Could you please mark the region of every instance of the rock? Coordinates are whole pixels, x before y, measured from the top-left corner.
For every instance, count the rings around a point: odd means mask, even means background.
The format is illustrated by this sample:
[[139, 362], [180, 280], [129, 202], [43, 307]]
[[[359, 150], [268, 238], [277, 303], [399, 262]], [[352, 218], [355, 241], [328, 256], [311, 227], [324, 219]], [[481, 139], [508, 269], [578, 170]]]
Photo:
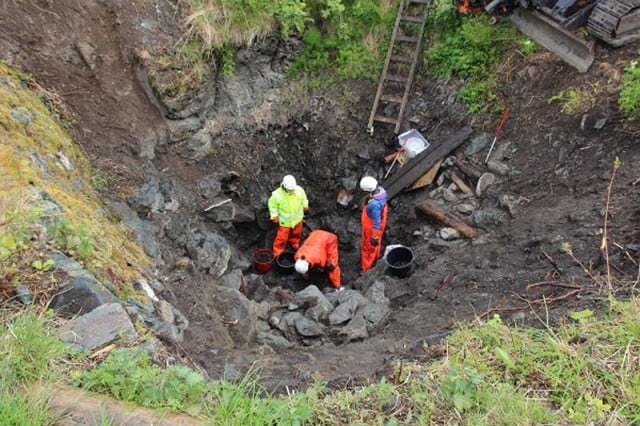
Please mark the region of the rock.
[[256, 316], [260, 320], [260, 323], [266, 322], [269, 320], [270, 314], [272, 308], [270, 303], [266, 301], [261, 301], [263, 302], [257, 303], [251, 300], [250, 305], [253, 312], [255, 312]]
[[142, 216], [147, 216], [149, 212], [157, 212], [164, 211], [165, 200], [160, 190], [160, 184], [158, 180], [152, 179], [136, 189], [132, 195], [127, 200], [132, 209]]
[[163, 262], [158, 241], [155, 237], [156, 233], [155, 229], [152, 223], [146, 220], [141, 219], [127, 204], [117, 201], [109, 203], [109, 206], [115, 210], [121, 217], [124, 224], [132, 231], [136, 242], [138, 242], [142, 247], [146, 254], [153, 258], [160, 264]]
[[458, 201], [458, 197], [453, 193], [453, 191], [448, 188], [443, 188], [442, 191], [442, 195], [446, 202], [454, 203]]
[[200, 268], [207, 270], [212, 275], [219, 278], [227, 269], [231, 255], [231, 248], [225, 238], [215, 233], [209, 232], [205, 232], [204, 236], [193, 236], [187, 243], [187, 250], [190, 256]]
[[186, 140], [186, 146], [188, 151], [181, 153], [184, 158], [191, 160], [200, 160], [209, 154], [213, 146], [213, 137], [209, 130], [204, 128]]
[[156, 303], [156, 308], [158, 313], [159, 319], [169, 324], [173, 324], [175, 320], [175, 316], [173, 311], [173, 307], [165, 300], [159, 300], [157, 304]]
[[168, 130], [169, 128], [169, 136], [171, 141], [175, 142], [183, 140], [196, 132], [201, 128], [202, 124], [200, 119], [195, 117], [191, 117], [181, 120], [167, 120]]
[[490, 160], [487, 164], [488, 169], [492, 172], [498, 175], [502, 176], [506, 176], [509, 172], [509, 167], [505, 164], [496, 160]]
[[476, 154], [486, 148], [489, 143], [489, 135], [484, 132], [473, 138], [470, 144], [466, 147], [464, 152], [466, 157], [470, 157]]
[[348, 191], [354, 191], [356, 188], [358, 184], [358, 177], [354, 175], [350, 176], [348, 176], [341, 179], [341, 183], [344, 189]]
[[70, 317], [80, 314], [85, 314], [92, 311], [99, 306], [106, 303], [117, 303], [117, 299], [112, 293], [108, 291], [104, 285], [92, 277], [79, 277], [73, 279], [68, 283], [61, 286], [60, 290], [53, 299], [51, 305], [54, 309], [66, 316]]
[[605, 125], [607, 121], [607, 117], [603, 118], [597, 119], [593, 127], [594, 129], [601, 130]]
[[366, 306], [362, 309], [363, 316], [366, 321], [366, 328], [369, 335], [373, 334], [386, 321], [390, 314], [391, 310], [388, 304], [371, 303]]
[[96, 69], [95, 56], [95, 52], [96, 48], [91, 43], [80, 41], [75, 44], [75, 46], [79, 53], [82, 59], [88, 67], [92, 70]]
[[295, 327], [296, 321], [304, 316], [298, 312], [288, 312], [282, 316], [278, 327], [289, 341], [295, 341], [298, 337], [297, 331]]
[[273, 347], [285, 348], [289, 348], [293, 347], [293, 343], [292, 343], [284, 337], [282, 335], [276, 334], [272, 332], [258, 332], [257, 338], [259, 343]]
[[242, 290], [243, 276], [242, 271], [238, 269], [234, 269], [234, 270], [226, 272], [220, 279], [219, 281], [222, 286], [240, 291]]
[[338, 293], [340, 301], [340, 303], [329, 316], [329, 324], [334, 325], [345, 323], [351, 319], [358, 308], [366, 303], [366, 301], [360, 293], [348, 290]]
[[477, 183], [476, 188], [476, 196], [481, 197], [489, 186], [491, 186], [495, 182], [496, 178], [492, 173], [487, 172], [482, 174]]
[[[166, 341], [174, 343], [179, 343], [183, 341], [184, 336], [183, 332], [189, 326], [189, 322], [185, 316], [175, 307], [164, 301], [163, 306], [158, 305], [158, 310], [151, 306], [146, 305], [130, 297], [129, 301], [130, 305], [127, 307], [127, 311], [135, 321], [142, 321], [157, 335]], [[160, 315], [159, 308], [163, 309], [164, 313]]]
[[437, 234], [438, 237], [446, 241], [454, 240], [459, 238], [460, 237], [459, 233], [456, 229], [447, 227], [440, 229]]
[[472, 220], [474, 224], [482, 227], [491, 226], [497, 226], [501, 224], [504, 219], [504, 213], [494, 208], [484, 208], [486, 209], [477, 210], [472, 213]]
[[227, 202], [227, 203], [217, 206], [207, 211], [206, 215], [211, 218], [215, 222], [228, 222], [232, 221], [235, 217], [236, 209], [235, 205], [231, 202]]
[[240, 347], [246, 347], [255, 342], [257, 335], [257, 316], [255, 312], [251, 307], [250, 301], [243, 295], [239, 291], [225, 287], [218, 286], [215, 293], [212, 295], [214, 308], [222, 316], [224, 324], [227, 326], [229, 333], [235, 344]]
[[224, 380], [232, 382], [240, 380], [242, 376], [238, 370], [236, 369], [234, 365], [226, 363], [224, 367], [223, 376]]
[[261, 275], [255, 274], [245, 275], [246, 296], [247, 298], [256, 302], [261, 302], [266, 300], [269, 295], [269, 288], [265, 283]]
[[154, 291], [149, 284], [146, 279], [142, 278], [138, 278], [140, 279], [135, 280], [133, 284], [133, 288], [137, 291], [141, 291], [145, 293], [153, 302], [158, 302], [159, 300]]
[[29, 124], [33, 121], [33, 117], [31, 112], [23, 106], [18, 106], [11, 108], [10, 114], [13, 119], [25, 125]]
[[385, 286], [384, 282], [380, 281], [376, 281], [365, 291], [365, 297], [372, 303], [376, 304], [389, 305], [389, 299], [385, 295]]
[[369, 334], [367, 330], [367, 322], [364, 317], [363, 313], [359, 311], [347, 325], [339, 330], [338, 337], [342, 343], [364, 340], [368, 338]]
[[345, 189], [341, 189], [338, 194], [336, 201], [338, 204], [344, 207], [348, 207], [350, 203], [353, 198], [353, 196], [349, 191]]
[[329, 311], [333, 309], [333, 305], [327, 298], [319, 289], [316, 285], [310, 285], [306, 287], [306, 288], [299, 292], [297, 292], [294, 301], [294, 303], [299, 300], [303, 300], [311, 298], [317, 302], [313, 305], [319, 305], [325, 307]]
[[70, 321], [62, 327], [59, 331], [60, 338], [66, 342], [70, 343], [75, 347], [81, 350], [91, 351], [117, 341], [126, 344], [132, 343], [138, 339], [138, 335], [129, 317], [120, 303], [106, 303], [87, 313]]
[[457, 212], [464, 214], [470, 214], [475, 210], [475, 206], [469, 203], [464, 203], [457, 205], [454, 207]]
[[515, 209], [522, 201], [522, 197], [518, 197], [506, 194], [501, 194], [499, 197], [499, 201], [500, 205], [508, 210], [511, 216], [513, 216]]
[[299, 317], [295, 322], [295, 326], [296, 330], [301, 336], [308, 337], [315, 337], [320, 336], [324, 334], [324, 329], [321, 325], [314, 321], [308, 318], [304, 317]]
[[197, 182], [197, 187], [200, 195], [207, 199], [213, 199], [217, 196], [222, 192], [222, 184], [218, 179], [210, 178], [208, 179], [201, 180]]
[[32, 299], [31, 294], [27, 286], [23, 285], [24, 284], [19, 284], [16, 288], [16, 293], [18, 297], [18, 300], [24, 305], [31, 305], [32, 303]]

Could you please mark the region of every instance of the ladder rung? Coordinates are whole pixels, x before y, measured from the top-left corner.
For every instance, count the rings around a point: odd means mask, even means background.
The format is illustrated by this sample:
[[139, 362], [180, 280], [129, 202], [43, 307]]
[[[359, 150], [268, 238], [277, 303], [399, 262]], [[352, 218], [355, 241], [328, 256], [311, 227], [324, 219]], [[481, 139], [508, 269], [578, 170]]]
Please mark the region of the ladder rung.
[[400, 103], [402, 102], [402, 97], [400, 96], [388, 94], [385, 94], [380, 97], [381, 100], [389, 102]]
[[411, 57], [407, 56], [393, 55], [390, 59], [397, 62], [413, 63], [413, 59]]
[[374, 121], [377, 121], [387, 123], [395, 124], [397, 123], [397, 119], [388, 117], [381, 115], [375, 115], [374, 117]]
[[423, 19], [422, 17], [416, 16], [410, 16], [406, 15], [408, 16], [402, 16], [401, 19], [403, 21], [418, 23], [422, 23]]
[[416, 43], [420, 40], [419, 39], [418, 37], [414, 37], [399, 35], [395, 37], [397, 41], [409, 42]]
[[409, 79], [408, 78], [403, 76], [387, 74], [385, 78], [385, 80], [393, 81], [398, 82], [404, 83], [405, 82]]

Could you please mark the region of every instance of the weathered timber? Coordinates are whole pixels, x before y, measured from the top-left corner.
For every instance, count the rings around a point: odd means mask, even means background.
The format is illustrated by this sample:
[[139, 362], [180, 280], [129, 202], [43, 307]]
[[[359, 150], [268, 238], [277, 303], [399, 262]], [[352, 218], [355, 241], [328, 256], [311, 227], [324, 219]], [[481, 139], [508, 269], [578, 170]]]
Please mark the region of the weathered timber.
[[467, 238], [474, 238], [477, 232], [463, 221], [451, 215], [436, 205], [436, 203], [430, 200], [426, 200], [415, 206], [416, 210], [445, 225], [455, 229], [462, 235]]
[[473, 178], [478, 179], [482, 174], [482, 172], [477, 170], [473, 167], [465, 163], [459, 158], [454, 158], [454, 163], [459, 170], [463, 173], [470, 178]]
[[461, 191], [468, 195], [474, 195], [474, 193], [472, 189], [463, 181], [461, 177], [459, 177], [456, 173], [452, 173], [451, 178], [451, 179], [457, 186]]
[[441, 159], [436, 162], [436, 164], [432, 167], [424, 174], [417, 180], [413, 183], [409, 189], [412, 190], [421, 188], [431, 184], [435, 178], [435, 177], [439, 170], [443, 159]]
[[412, 184], [423, 175], [439, 161], [463, 143], [472, 134], [472, 127], [466, 126], [448, 137], [444, 142], [436, 146], [432, 149], [428, 149], [422, 152], [408, 162], [394, 174], [387, 179], [382, 184], [386, 191], [388, 199], [390, 199]]

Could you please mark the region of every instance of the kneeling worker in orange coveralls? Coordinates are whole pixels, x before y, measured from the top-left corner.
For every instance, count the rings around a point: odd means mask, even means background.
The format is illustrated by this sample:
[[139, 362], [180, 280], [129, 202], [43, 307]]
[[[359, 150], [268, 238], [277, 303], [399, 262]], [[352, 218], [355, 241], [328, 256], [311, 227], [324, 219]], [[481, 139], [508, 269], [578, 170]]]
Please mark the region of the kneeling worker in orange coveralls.
[[302, 245], [296, 252], [294, 256], [296, 272], [306, 275], [310, 268], [318, 268], [328, 272], [328, 277], [333, 287], [338, 291], [343, 289], [341, 286], [341, 270], [339, 266], [338, 243], [338, 237], [334, 234], [330, 232], [322, 230], [314, 230], [309, 235]]

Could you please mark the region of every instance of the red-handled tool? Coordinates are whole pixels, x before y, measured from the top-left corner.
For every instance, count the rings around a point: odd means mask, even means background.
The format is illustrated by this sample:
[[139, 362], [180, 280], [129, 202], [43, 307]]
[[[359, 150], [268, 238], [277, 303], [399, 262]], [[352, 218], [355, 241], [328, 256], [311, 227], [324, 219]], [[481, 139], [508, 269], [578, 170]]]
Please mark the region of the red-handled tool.
[[504, 112], [499, 126], [497, 130], [489, 151], [484, 162], [486, 164], [488, 161], [496, 142], [499, 135], [508, 117], [509, 113], [509, 108], [507, 107]]

